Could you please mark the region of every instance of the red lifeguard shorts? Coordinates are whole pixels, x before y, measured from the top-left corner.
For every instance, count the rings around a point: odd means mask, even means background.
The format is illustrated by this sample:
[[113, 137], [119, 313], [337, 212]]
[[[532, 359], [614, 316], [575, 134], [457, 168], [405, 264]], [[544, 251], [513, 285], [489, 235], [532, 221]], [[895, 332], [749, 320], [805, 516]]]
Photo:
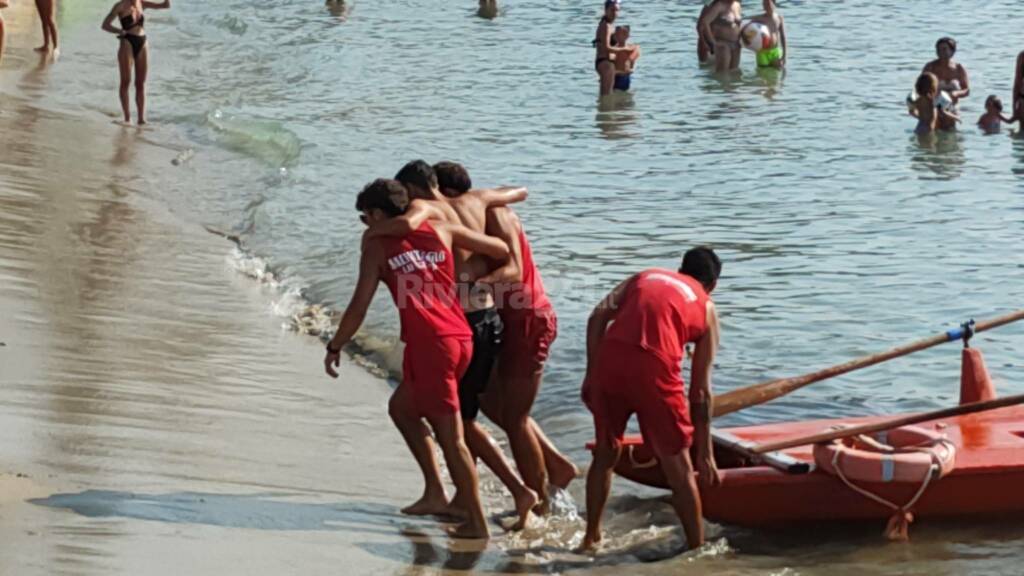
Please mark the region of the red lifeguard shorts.
[[593, 414], [597, 441], [622, 441], [630, 415], [637, 414], [642, 436], [658, 455], [673, 455], [692, 446], [693, 429], [683, 383], [678, 367], [673, 367], [657, 356], [635, 345], [606, 340], [600, 346], [596, 366], [592, 371], [592, 381], [588, 406]]
[[500, 311], [504, 325], [502, 350], [499, 362], [501, 373], [505, 379], [532, 378], [542, 373], [550, 352], [550, 348], [557, 336], [557, 318], [553, 308], [546, 307], [541, 309], [533, 309]]
[[441, 338], [418, 340], [405, 345], [403, 360], [403, 386], [408, 386], [415, 411], [421, 416], [440, 416], [459, 413], [458, 383], [469, 366], [472, 355], [472, 340], [458, 337], [443, 337]]

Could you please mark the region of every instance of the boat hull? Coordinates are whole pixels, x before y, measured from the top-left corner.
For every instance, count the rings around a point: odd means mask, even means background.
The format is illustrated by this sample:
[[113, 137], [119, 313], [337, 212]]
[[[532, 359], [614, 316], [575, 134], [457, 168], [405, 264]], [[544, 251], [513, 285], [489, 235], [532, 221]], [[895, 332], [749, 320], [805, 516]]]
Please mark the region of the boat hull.
[[[949, 475], [932, 482], [912, 510], [917, 519], [1024, 515], [1024, 408], [1012, 407], [973, 415], [942, 420], [929, 426], [946, 434], [957, 447], [957, 464]], [[728, 461], [736, 455], [719, 455], [720, 466], [735, 466], [721, 469], [721, 486], [703, 491], [704, 515], [713, 521], [750, 527], [818, 522], [861, 520], [885, 520], [892, 516], [893, 510], [852, 490], [836, 477], [819, 470], [806, 474], [791, 474], [766, 466], [747, 466]], [[740, 439], [758, 444], [816, 433], [836, 424], [859, 424], [883, 420], [879, 417], [776, 424], [723, 430]], [[626, 443], [628, 449], [615, 470], [619, 475], [649, 486], [667, 488], [665, 480], [650, 451], [639, 437], [629, 437]], [[921, 484], [868, 483], [859, 486], [901, 507], [913, 498]], [[804, 462], [814, 462], [810, 446], [785, 451], [785, 455]]]

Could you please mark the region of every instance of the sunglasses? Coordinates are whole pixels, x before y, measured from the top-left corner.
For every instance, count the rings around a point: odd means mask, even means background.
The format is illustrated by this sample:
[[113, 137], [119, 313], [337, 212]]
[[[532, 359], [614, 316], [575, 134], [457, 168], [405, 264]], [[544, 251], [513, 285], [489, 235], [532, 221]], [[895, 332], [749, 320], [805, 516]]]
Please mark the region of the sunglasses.
[[360, 220], [363, 224], [368, 226], [369, 224], [369, 219], [367, 215], [365, 214], [360, 214], [359, 219], [360, 217]]

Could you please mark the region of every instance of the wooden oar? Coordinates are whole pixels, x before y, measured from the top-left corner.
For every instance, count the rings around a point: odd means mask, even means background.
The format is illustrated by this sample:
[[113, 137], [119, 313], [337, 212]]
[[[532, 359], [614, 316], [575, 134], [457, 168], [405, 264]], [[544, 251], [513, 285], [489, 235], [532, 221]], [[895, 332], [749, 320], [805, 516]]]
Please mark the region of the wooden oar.
[[[714, 416], [718, 417], [769, 401], [800, 389], [810, 384], [938, 345], [963, 338], [965, 330], [961, 327], [881, 353], [870, 355], [801, 376], [779, 379], [727, 392], [714, 398]], [[996, 318], [976, 323], [973, 328], [975, 332], [983, 332], [1024, 318], [1024, 309]]]
[[821, 443], [863, 434], [869, 434], [877, 432], [944, 418], [959, 416], [1011, 406], [1024, 404], [1024, 394], [1020, 394], [991, 400], [972, 403], [925, 413], [899, 417], [876, 423], [824, 432], [812, 435], [760, 445], [750, 448], [755, 453], [762, 454], [805, 445]]

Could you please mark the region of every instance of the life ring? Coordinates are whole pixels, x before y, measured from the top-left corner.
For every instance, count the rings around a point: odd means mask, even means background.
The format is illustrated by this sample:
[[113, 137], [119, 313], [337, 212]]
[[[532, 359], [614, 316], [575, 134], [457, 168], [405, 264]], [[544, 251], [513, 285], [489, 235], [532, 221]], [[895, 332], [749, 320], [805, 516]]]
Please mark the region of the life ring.
[[950, 473], [955, 467], [956, 447], [942, 434], [918, 427], [909, 426], [880, 433], [872, 437], [860, 436], [815, 445], [813, 451], [817, 467], [830, 474], [844, 477], [849, 480], [872, 483], [921, 483], [925, 478], [938, 479]]

